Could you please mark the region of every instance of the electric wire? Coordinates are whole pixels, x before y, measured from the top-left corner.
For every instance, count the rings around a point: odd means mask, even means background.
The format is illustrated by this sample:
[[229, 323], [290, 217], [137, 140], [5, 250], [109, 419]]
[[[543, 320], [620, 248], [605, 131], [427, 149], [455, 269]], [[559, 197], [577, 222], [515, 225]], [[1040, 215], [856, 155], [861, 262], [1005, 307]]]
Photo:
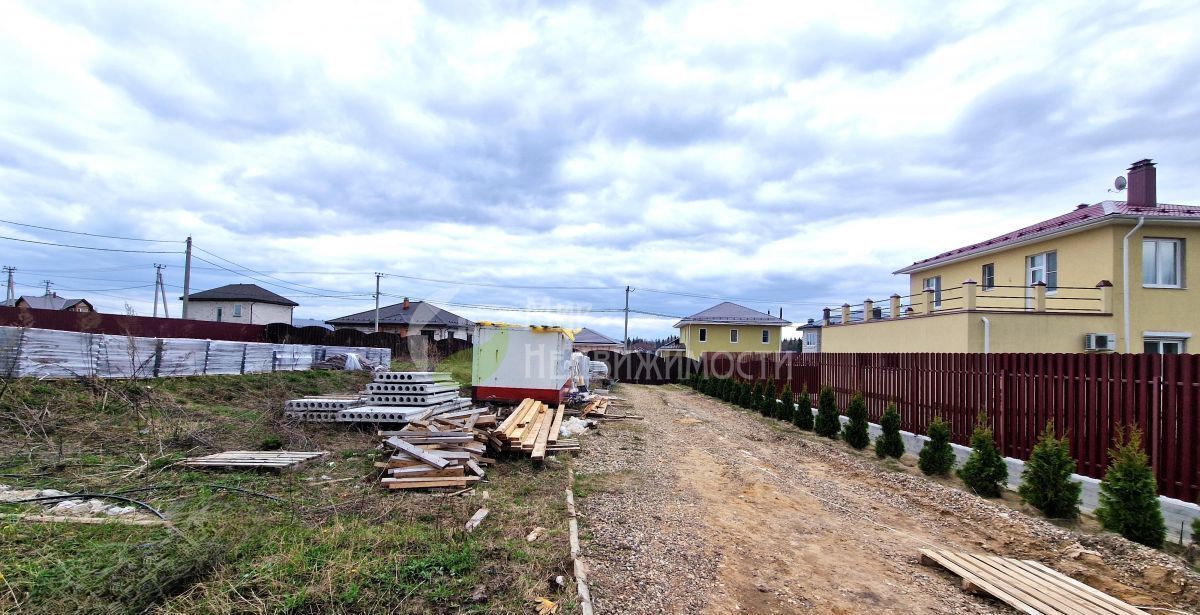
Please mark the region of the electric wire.
[[0, 239], [19, 242], [50, 246], [99, 251], [125, 253], [158, 254], [182, 254], [182, 251], [164, 251], [142, 250], [123, 249], [76, 245], [17, 238], [5, 236], [0, 236]]
[[1, 223], [56, 232], [92, 237], [112, 239], [124, 241], [131, 241], [155, 243], [185, 243], [181, 240], [165, 240], [125, 237], [83, 232], [36, 225], [0, 219]]

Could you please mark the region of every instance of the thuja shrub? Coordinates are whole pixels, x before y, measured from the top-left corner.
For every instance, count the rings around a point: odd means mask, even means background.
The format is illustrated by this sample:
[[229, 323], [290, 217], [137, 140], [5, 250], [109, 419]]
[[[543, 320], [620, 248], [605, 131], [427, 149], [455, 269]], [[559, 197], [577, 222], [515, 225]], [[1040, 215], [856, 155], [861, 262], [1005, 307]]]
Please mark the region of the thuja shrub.
[[1127, 429], [1119, 429], [1116, 434], [1113, 448], [1109, 450], [1110, 464], [1100, 486], [1099, 505], [1095, 513], [1104, 528], [1118, 533], [1130, 540], [1155, 548], [1162, 547], [1166, 530], [1157, 495], [1157, 484], [1146, 454], [1142, 447], [1142, 433], [1137, 427], [1131, 426]]
[[1074, 519], [1078, 517], [1080, 496], [1082, 485], [1070, 478], [1077, 464], [1070, 454], [1070, 446], [1067, 438], [1056, 438], [1052, 420], [1046, 426], [1034, 447], [1022, 473], [1022, 482], [1018, 490], [1021, 498], [1050, 518], [1059, 519]]
[[841, 429], [841, 426], [834, 393], [830, 387], [823, 387], [820, 392], [818, 402], [818, 411], [814, 424], [814, 431], [821, 436], [836, 439]]
[[805, 383], [799, 395], [792, 418], [792, 422], [798, 427], [805, 430], [812, 430], [814, 426], [814, 420], [812, 412], [811, 399]]
[[776, 418], [789, 422], [794, 422], [795, 407], [793, 395], [790, 384], [785, 384], [783, 389], [779, 395], [778, 407], [775, 413]]
[[865, 400], [860, 392], [856, 392], [848, 406], [846, 414], [849, 420], [843, 428], [843, 439], [853, 448], [861, 450], [870, 444], [867, 409]]
[[777, 409], [778, 403], [776, 387], [773, 380], [768, 380], [764, 388], [762, 397], [760, 401], [760, 413], [767, 417], [775, 417]]
[[925, 475], [945, 475], [954, 467], [956, 459], [953, 449], [950, 443], [950, 432], [949, 425], [939, 417], [935, 417], [929, 426], [927, 432], [928, 440], [919, 453], [918, 466]]
[[762, 385], [760, 381], [755, 381], [752, 386], [748, 386], [748, 394], [742, 399], [742, 407], [749, 410], [758, 410], [758, 401], [761, 396]]
[[902, 457], [905, 451], [903, 440], [900, 434], [901, 418], [894, 403], [888, 403], [880, 423], [883, 433], [875, 440], [875, 452], [878, 458], [890, 457], [898, 459]]
[[1002, 456], [996, 447], [992, 431], [984, 426], [981, 420], [973, 432], [971, 441], [972, 451], [968, 459], [957, 472], [960, 479], [973, 491], [979, 495], [994, 498], [1000, 496], [1003, 485], [1007, 483], [1008, 471]]

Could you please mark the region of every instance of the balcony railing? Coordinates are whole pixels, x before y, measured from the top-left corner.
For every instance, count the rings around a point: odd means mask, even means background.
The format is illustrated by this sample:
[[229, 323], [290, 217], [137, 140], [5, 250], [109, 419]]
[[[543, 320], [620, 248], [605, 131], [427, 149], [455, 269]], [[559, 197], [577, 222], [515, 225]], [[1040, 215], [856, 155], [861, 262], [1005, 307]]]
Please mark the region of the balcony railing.
[[1112, 284], [1105, 279], [1093, 287], [1058, 286], [1051, 289], [1041, 282], [1028, 286], [994, 285], [982, 290], [974, 280], [967, 280], [961, 286], [939, 290], [927, 289], [919, 293], [902, 296], [894, 293], [887, 302], [876, 302], [869, 299], [857, 304], [844, 304], [839, 308], [824, 308], [823, 325], [830, 326], [963, 312], [992, 311], [1021, 313], [1092, 314], [1111, 314], [1113, 298]]

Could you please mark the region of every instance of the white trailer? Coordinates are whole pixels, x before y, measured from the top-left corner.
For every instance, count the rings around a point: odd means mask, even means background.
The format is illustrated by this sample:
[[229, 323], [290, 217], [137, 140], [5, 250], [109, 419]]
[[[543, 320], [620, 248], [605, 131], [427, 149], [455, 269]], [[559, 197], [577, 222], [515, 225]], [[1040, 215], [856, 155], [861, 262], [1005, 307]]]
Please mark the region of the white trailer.
[[485, 402], [518, 402], [529, 397], [551, 405], [558, 405], [572, 388], [571, 358], [573, 330], [550, 326], [529, 326], [482, 322], [475, 326], [472, 362], [472, 387], [474, 400]]

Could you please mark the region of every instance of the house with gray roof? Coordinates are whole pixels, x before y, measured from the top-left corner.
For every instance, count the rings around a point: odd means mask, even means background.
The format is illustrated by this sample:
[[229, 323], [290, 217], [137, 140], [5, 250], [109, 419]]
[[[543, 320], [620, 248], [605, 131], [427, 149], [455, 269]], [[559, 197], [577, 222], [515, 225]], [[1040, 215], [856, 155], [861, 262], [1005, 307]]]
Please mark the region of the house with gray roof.
[[[414, 301], [404, 298], [403, 302], [379, 308], [379, 330], [404, 336], [421, 335], [434, 340], [453, 338], [470, 340], [474, 325], [473, 322], [432, 304], [422, 301]], [[351, 328], [366, 332], [375, 332], [376, 311], [372, 309], [325, 321], [328, 324], [337, 328]]]
[[782, 329], [793, 324], [779, 316], [775, 316], [767, 312], [761, 312], [730, 302], [724, 302], [682, 319], [673, 326], [680, 330], [679, 343], [683, 345], [687, 358], [698, 359], [705, 352], [779, 352], [781, 348]]
[[623, 350], [623, 342], [611, 338], [589, 328], [585, 327], [575, 334], [573, 342], [573, 351], [585, 353], [596, 350], [602, 350], [618, 352]]
[[54, 291], [42, 296], [21, 296], [15, 300], [14, 307], [21, 308], [81, 312], [94, 312], [95, 308], [85, 298], [74, 299], [59, 297]]
[[188, 319], [221, 322], [264, 325], [274, 323], [283, 323], [292, 324], [293, 310], [299, 304], [287, 298], [254, 284], [231, 284], [220, 287], [188, 294]]

